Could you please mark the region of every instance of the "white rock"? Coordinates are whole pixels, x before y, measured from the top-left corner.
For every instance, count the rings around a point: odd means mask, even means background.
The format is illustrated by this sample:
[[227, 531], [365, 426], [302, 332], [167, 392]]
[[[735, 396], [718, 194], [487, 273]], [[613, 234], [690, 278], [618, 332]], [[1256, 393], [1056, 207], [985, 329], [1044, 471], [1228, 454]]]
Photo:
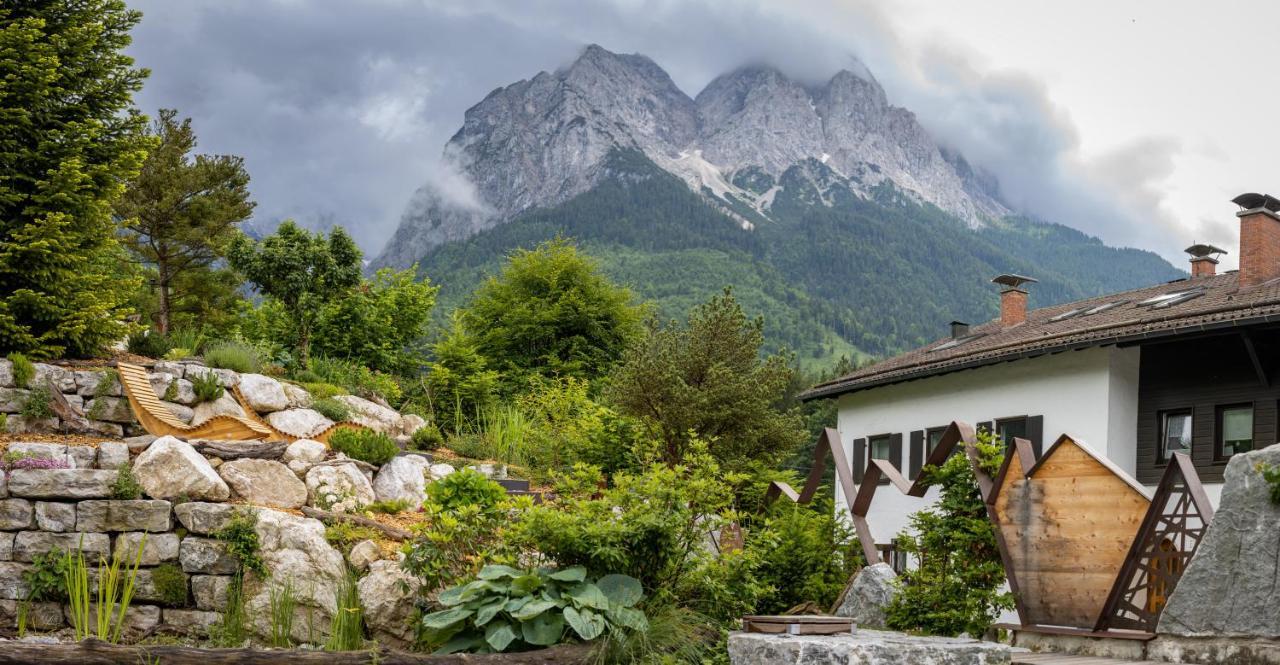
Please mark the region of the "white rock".
[[291, 383], [282, 383], [282, 386], [288, 399], [289, 404], [289, 408], [309, 408], [313, 402], [312, 396], [306, 390], [301, 387]]
[[182, 404], [171, 402], [162, 402], [176, 418], [189, 425], [195, 417], [195, 411], [191, 408]]
[[77, 503], [50, 502], [38, 501], [35, 504], [35, 517], [38, 528], [44, 531], [61, 532], [75, 531], [76, 525]]
[[270, 629], [270, 587], [288, 582], [292, 585], [297, 599], [292, 637], [300, 643], [307, 639], [308, 624], [307, 615], [311, 612], [318, 634], [325, 634], [334, 611], [337, 585], [348, 575], [342, 555], [325, 540], [325, 526], [317, 520], [295, 516], [271, 510], [258, 510], [257, 531], [260, 541], [260, 555], [271, 574], [270, 580], [260, 586], [255, 596], [246, 600], [246, 614], [250, 619], [250, 628], [260, 636], [268, 637]]
[[327, 446], [320, 442], [304, 438], [296, 440], [288, 446], [282, 456], [282, 460], [286, 462], [298, 460], [313, 464], [323, 461], [328, 451]]
[[422, 417], [415, 414], [404, 414], [400, 420], [399, 429], [402, 434], [406, 436], [411, 436], [419, 429], [426, 426], [426, 421]]
[[155, 441], [134, 460], [133, 467], [134, 475], [150, 497], [171, 499], [181, 496], [194, 501], [224, 501], [230, 496], [230, 489], [205, 458], [187, 443], [171, 436], [165, 436]]
[[306, 504], [308, 493], [306, 485], [282, 463], [269, 460], [247, 458], [225, 462], [218, 469], [218, 473], [237, 495], [253, 504], [284, 508], [298, 508]]
[[316, 466], [307, 472], [306, 479], [310, 505], [339, 512], [349, 511], [365, 506], [377, 499], [370, 482], [355, 464], [344, 464]]
[[260, 413], [266, 413], [284, 410], [290, 405], [281, 383], [267, 376], [256, 374], [242, 374], [240, 378], [239, 388], [249, 406]]
[[340, 395], [333, 398], [348, 406], [351, 412], [353, 421], [386, 434], [396, 434], [400, 425], [401, 415], [394, 410], [353, 395]]
[[269, 413], [265, 418], [272, 426], [281, 431], [291, 435], [305, 437], [316, 435], [335, 424], [317, 411], [307, 408], [292, 408], [286, 410]]
[[[76, 392], [82, 396], [91, 396], [99, 393], [100, 389], [99, 385], [108, 373], [101, 370], [96, 371], [90, 370], [79, 370], [72, 373], [77, 387]], [[119, 396], [123, 393], [118, 379], [114, 376], [111, 385], [101, 389], [103, 394], [107, 396]]]
[[153, 566], [168, 562], [176, 562], [179, 558], [179, 547], [180, 539], [176, 533], [159, 533], [123, 532], [116, 537], [113, 547], [113, 556], [118, 552], [127, 562], [132, 563], [140, 545], [142, 548], [140, 566]]
[[453, 466], [443, 463], [439, 463], [437, 464], [431, 464], [429, 467], [430, 476], [432, 480], [437, 480], [442, 478], [455, 472], [456, 470]]
[[13, 366], [12, 362], [7, 359], [0, 359], [0, 387], [14, 387]]
[[96, 464], [99, 469], [118, 469], [119, 467], [129, 463], [129, 450], [128, 445], [123, 442], [101, 442], [97, 448], [97, 453]]
[[105, 396], [92, 399], [84, 405], [84, 412], [86, 416], [94, 420], [128, 424], [137, 422], [129, 403], [126, 399], [119, 397], [109, 397]]
[[65, 393], [72, 393], [76, 392], [75, 376], [71, 371], [61, 367], [42, 363], [34, 363], [35, 375], [31, 384], [32, 388], [46, 385], [46, 380], [51, 382], [58, 391]]
[[370, 564], [381, 558], [381, 550], [377, 544], [371, 540], [363, 540], [352, 547], [348, 555], [348, 560], [353, 568], [358, 571], [362, 571], [369, 567]]
[[383, 501], [396, 500], [407, 500], [413, 510], [419, 508], [426, 499], [425, 487], [427, 474], [431, 465], [430, 461], [419, 455], [399, 455], [380, 468], [373, 482], [373, 488], [378, 499]]
[[370, 563], [370, 572], [360, 580], [357, 586], [365, 621], [373, 636], [379, 642], [402, 648], [412, 642], [414, 635], [413, 621], [414, 601], [420, 588], [418, 579], [406, 573], [397, 561], [381, 560]]
[[180, 362], [165, 360], [158, 360], [153, 364], [152, 371], [158, 373], [165, 373], [177, 378], [183, 378], [185, 374], [186, 365]]
[[171, 398], [167, 400], [189, 406], [194, 405], [197, 400], [193, 385], [190, 381], [176, 377], [166, 373], [157, 373], [149, 374], [149, 379], [156, 395], [162, 399]]
[[199, 425], [217, 415], [230, 415], [244, 418], [244, 412], [232, 395], [228, 392], [213, 402], [203, 402], [194, 407], [192, 424]]

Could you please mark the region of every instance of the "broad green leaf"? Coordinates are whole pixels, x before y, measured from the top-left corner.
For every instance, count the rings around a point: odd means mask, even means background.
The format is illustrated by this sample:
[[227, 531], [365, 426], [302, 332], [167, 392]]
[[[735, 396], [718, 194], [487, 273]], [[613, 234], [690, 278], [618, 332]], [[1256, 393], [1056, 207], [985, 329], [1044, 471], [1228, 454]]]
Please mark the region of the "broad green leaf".
[[476, 612], [476, 616], [474, 622], [476, 626], [483, 626], [491, 621], [506, 604], [505, 598], [499, 598], [481, 606]]
[[511, 625], [505, 621], [495, 621], [486, 628], [485, 635], [485, 640], [494, 650], [499, 652], [503, 651], [517, 638], [517, 634]]
[[554, 580], [566, 582], [580, 582], [586, 579], [586, 569], [581, 566], [575, 566], [565, 569], [559, 570], [550, 574], [549, 577]]
[[437, 649], [434, 653], [439, 655], [443, 655], [455, 653], [463, 651], [472, 651], [485, 645], [484, 639], [477, 635], [466, 635], [454, 637]]
[[481, 580], [494, 580], [502, 578], [517, 578], [524, 574], [523, 571], [517, 569], [506, 565], [495, 564], [484, 566], [477, 575], [477, 578]]
[[564, 610], [564, 619], [584, 641], [590, 641], [600, 636], [605, 628], [604, 618], [588, 609], [579, 610], [569, 607]]
[[522, 635], [525, 642], [539, 646], [549, 646], [559, 642], [564, 632], [565, 624], [563, 616], [557, 612], [553, 613], [549, 612], [540, 614], [532, 619], [521, 624]]
[[437, 600], [440, 604], [449, 607], [462, 603], [465, 599], [463, 596], [465, 589], [465, 585], [459, 585], [447, 589], [443, 591], [438, 595]]
[[532, 600], [524, 605], [518, 610], [511, 613], [513, 617], [521, 621], [526, 621], [549, 610], [557, 607], [554, 602], [543, 600]]
[[643, 598], [643, 587], [639, 580], [626, 575], [616, 574], [609, 574], [597, 580], [596, 585], [612, 604], [624, 607], [632, 607]]
[[629, 607], [612, 607], [607, 613], [608, 619], [616, 625], [621, 626], [639, 632], [645, 632], [649, 629], [647, 619], [643, 612], [635, 608]]
[[509, 613], [515, 613], [534, 598], [527, 596], [522, 597], [514, 598], [507, 601], [504, 609]]
[[513, 579], [511, 583], [511, 590], [518, 595], [528, 595], [538, 590], [543, 584], [542, 579], [536, 575], [531, 574], [519, 576]]
[[601, 610], [605, 610], [609, 609], [609, 600], [596, 585], [586, 582], [578, 584], [566, 591], [566, 595], [570, 597], [579, 607], [589, 607]]
[[456, 608], [439, 611], [423, 616], [421, 620], [422, 625], [426, 628], [433, 629], [443, 629], [468, 618], [474, 614], [470, 609]]

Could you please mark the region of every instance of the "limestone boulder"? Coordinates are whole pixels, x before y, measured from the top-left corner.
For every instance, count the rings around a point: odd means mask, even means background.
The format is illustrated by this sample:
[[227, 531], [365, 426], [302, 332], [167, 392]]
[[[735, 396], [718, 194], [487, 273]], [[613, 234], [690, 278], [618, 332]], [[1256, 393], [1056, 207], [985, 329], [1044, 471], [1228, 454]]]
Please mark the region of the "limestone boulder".
[[418, 580], [405, 572], [398, 561], [382, 560], [372, 562], [368, 573], [359, 582], [357, 586], [362, 606], [365, 612], [365, 621], [374, 638], [380, 642], [403, 648], [412, 642], [414, 635], [413, 621], [414, 601], [420, 586]]
[[371, 401], [354, 395], [338, 395], [333, 398], [348, 406], [353, 421], [380, 432], [393, 435], [399, 433], [401, 415], [394, 410]]
[[37, 501], [35, 505], [35, 512], [36, 524], [40, 530], [55, 532], [67, 532], [75, 530], [77, 517], [77, 503], [72, 503]]
[[729, 634], [728, 645], [729, 664], [734, 665], [806, 665], [829, 664], [894, 665], [1006, 665], [1011, 662], [1010, 647], [1002, 643], [980, 641], [975, 639], [907, 635], [902, 633], [859, 629], [853, 634], [829, 635], [787, 635], [737, 632]]
[[10, 530], [8, 531], [27, 529], [33, 525], [35, 515], [33, 503], [25, 499], [17, 498], [0, 500], [0, 530]]
[[0, 359], [0, 387], [14, 387], [13, 365], [11, 360], [5, 359]]
[[[122, 388], [117, 376], [105, 371], [79, 370], [73, 372], [77, 395], [86, 396], [101, 395], [110, 396], [122, 396]], [[100, 385], [110, 377], [110, 383], [105, 386]]]
[[169, 501], [155, 499], [151, 500], [89, 500], [79, 502], [77, 510], [77, 530], [110, 532], [129, 531], [144, 531], [159, 532], [168, 531], [172, 525], [171, 514], [172, 505]]
[[166, 373], [152, 372], [149, 377], [152, 387], [159, 398], [189, 406], [196, 404], [197, 399], [192, 382]]
[[208, 611], [225, 611], [227, 604], [227, 594], [232, 578], [228, 576], [210, 575], [192, 575], [191, 580], [191, 591], [197, 609]]
[[195, 418], [195, 413], [194, 409], [179, 403], [173, 402], [163, 402], [164, 406], [179, 420], [189, 425]]
[[39, 499], [94, 499], [111, 497], [112, 486], [117, 476], [116, 470], [79, 469], [16, 469], [8, 472], [8, 489], [11, 496]]
[[304, 477], [311, 467], [324, 460], [328, 452], [328, 448], [322, 443], [308, 439], [297, 439], [287, 447], [282, 457], [282, 461], [299, 477]]
[[364, 506], [375, 501], [376, 497], [371, 482], [354, 462], [314, 466], [307, 473], [305, 483], [308, 490], [308, 500], [310, 505], [337, 512], [348, 512]]
[[6, 388], [0, 387], [0, 413], [13, 414], [17, 414], [23, 409], [28, 399], [30, 394], [29, 390], [14, 388]]
[[283, 410], [289, 407], [289, 400], [280, 382], [272, 378], [259, 374], [241, 374], [239, 388], [248, 405], [259, 413], [269, 413]]
[[237, 496], [253, 504], [281, 508], [298, 508], [306, 504], [308, 496], [307, 486], [285, 465], [276, 461], [260, 459], [247, 458], [233, 460], [223, 463], [218, 469], [219, 474]]
[[128, 464], [130, 459], [130, 454], [128, 445], [122, 442], [115, 441], [113, 442], [103, 442], [98, 445], [96, 456], [96, 466], [100, 469], [118, 469], [122, 466]]
[[187, 365], [181, 362], [166, 360], [158, 360], [153, 364], [152, 371], [156, 373], [163, 373], [168, 374], [176, 378], [184, 378]]
[[401, 417], [399, 430], [403, 435], [412, 436], [418, 430], [427, 425], [426, 421], [422, 417], [415, 414], [406, 414]]
[[28, 433], [43, 434], [58, 433], [60, 422], [57, 417], [39, 418], [11, 414], [6, 419], [4, 425], [7, 432], [13, 434], [21, 434]]
[[191, 424], [198, 425], [218, 415], [229, 415], [239, 417], [244, 417], [245, 413], [233, 396], [225, 391], [222, 396], [211, 402], [202, 402], [194, 407]]
[[172, 436], [167, 436], [156, 440], [133, 461], [133, 472], [147, 495], [159, 499], [171, 499], [179, 497], [197, 501], [224, 501], [230, 496], [230, 489], [205, 458], [198, 453], [191, 445]]
[[438, 480], [457, 471], [452, 465], [441, 463], [429, 465], [429, 474], [431, 480]]
[[418, 509], [426, 499], [425, 487], [431, 463], [427, 458], [419, 455], [399, 455], [380, 468], [376, 475], [372, 485], [377, 499], [381, 501], [402, 500], [408, 501], [412, 509]]
[[14, 561], [31, 562], [38, 555], [51, 551], [75, 550], [79, 546], [86, 556], [86, 561], [96, 561], [101, 557], [110, 557], [110, 537], [104, 533], [56, 533], [40, 531], [23, 531], [16, 534], [13, 549], [13, 557]]
[[886, 620], [885, 611], [896, 591], [897, 575], [888, 564], [881, 562], [864, 568], [856, 575], [849, 585], [834, 612], [835, 616], [851, 618], [859, 627], [874, 628], [884, 628]]
[[76, 393], [75, 377], [72, 371], [62, 367], [41, 363], [34, 363], [35, 373], [31, 386], [43, 386], [50, 382], [60, 393]]
[[268, 637], [270, 629], [270, 589], [272, 585], [291, 584], [297, 597], [297, 605], [293, 629], [294, 640], [301, 642], [307, 640], [308, 614], [313, 616], [317, 632], [326, 632], [334, 611], [337, 587], [347, 574], [342, 555], [325, 540], [325, 526], [317, 520], [264, 509], [258, 511], [256, 530], [260, 540], [260, 555], [271, 574], [270, 580], [262, 584], [246, 602], [245, 607], [251, 629], [260, 636]]
[[102, 396], [88, 401], [84, 407], [84, 412], [87, 417], [93, 420], [121, 423], [136, 423], [137, 421], [127, 400], [120, 397], [112, 397]]
[[174, 512], [180, 524], [191, 534], [210, 535], [222, 529], [235, 513], [236, 507], [228, 504], [193, 501], [181, 503], [174, 506]]
[[176, 533], [158, 533], [128, 532], [117, 535], [113, 547], [113, 556], [120, 555], [123, 561], [132, 562], [141, 547], [140, 566], [154, 566], [165, 563], [178, 561], [179, 557], [180, 539]]
[[207, 574], [228, 575], [236, 572], [238, 563], [236, 558], [227, 551], [227, 543], [221, 540], [210, 538], [188, 536], [181, 541], [179, 548], [179, 561], [184, 572], [198, 574]]
[[373, 562], [381, 558], [381, 550], [375, 541], [369, 540], [363, 540], [353, 546], [347, 556], [347, 560], [351, 564], [352, 568], [358, 571], [363, 571], [369, 567]]
[[294, 436], [307, 437], [316, 435], [331, 427], [334, 423], [319, 412], [308, 408], [290, 408], [290, 409], [274, 412], [267, 415], [266, 420], [276, 429]]
[[309, 408], [313, 403], [313, 398], [306, 390], [299, 386], [291, 383], [282, 383], [288, 402], [288, 408]]
[[190, 610], [174, 608], [163, 608], [161, 618], [161, 623], [180, 633], [195, 636], [207, 636], [223, 617], [220, 613], [200, 610]]

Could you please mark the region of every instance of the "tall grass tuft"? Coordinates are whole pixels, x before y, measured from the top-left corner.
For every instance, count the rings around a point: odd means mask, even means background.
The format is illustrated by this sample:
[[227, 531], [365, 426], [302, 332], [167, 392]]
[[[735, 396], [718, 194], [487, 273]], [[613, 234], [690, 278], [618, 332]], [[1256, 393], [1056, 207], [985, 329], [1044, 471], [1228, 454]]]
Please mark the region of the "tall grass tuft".
[[526, 465], [531, 461], [534, 425], [524, 413], [514, 406], [503, 404], [487, 410], [482, 416], [481, 423], [482, 434], [487, 441], [492, 455], [497, 460], [516, 465]]
[[171, 348], [170, 351], [177, 349], [188, 351], [188, 355], [193, 354], [198, 354], [205, 343], [205, 335], [203, 329], [189, 328], [180, 328], [178, 329], [172, 329], [167, 335], [167, 340]]
[[118, 549], [109, 563], [105, 557], [100, 558], [98, 569], [96, 597], [90, 590], [90, 578], [81, 543], [74, 554], [69, 549], [65, 554], [65, 587], [70, 606], [71, 622], [78, 641], [91, 636], [113, 643], [119, 643], [126, 614], [132, 601], [137, 574], [146, 538], [144, 534], [136, 550], [132, 567], [125, 565], [123, 551]]
[[325, 646], [327, 651], [353, 651], [362, 649], [364, 642], [363, 631], [363, 611], [360, 604], [356, 578], [349, 574], [340, 584], [336, 596], [336, 605], [329, 639]]
[[204, 359], [207, 365], [211, 367], [227, 369], [240, 373], [256, 373], [260, 372], [264, 363], [262, 356], [258, 349], [247, 343], [234, 340], [225, 340], [211, 343], [205, 348]]
[[210, 638], [217, 646], [229, 648], [241, 646], [247, 639], [246, 619], [244, 608], [244, 581], [243, 572], [237, 572], [232, 578], [227, 590], [227, 603], [221, 620], [210, 629]]
[[282, 584], [274, 585], [269, 589], [270, 638], [269, 642], [272, 647], [285, 648], [292, 646], [292, 633], [297, 599], [293, 585], [291, 580], [287, 580]]

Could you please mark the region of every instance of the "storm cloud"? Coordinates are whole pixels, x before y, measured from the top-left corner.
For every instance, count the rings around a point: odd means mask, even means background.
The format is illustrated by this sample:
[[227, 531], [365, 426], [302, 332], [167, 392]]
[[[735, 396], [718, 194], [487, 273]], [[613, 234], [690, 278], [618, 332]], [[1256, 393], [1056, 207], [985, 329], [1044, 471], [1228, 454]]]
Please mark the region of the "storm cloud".
[[1160, 187], [1182, 145], [1169, 137], [1141, 137], [1101, 159], [1081, 157], [1079, 135], [1068, 112], [1052, 104], [1045, 85], [1011, 67], [987, 70], [962, 50], [941, 46], [917, 52], [905, 47], [877, 2], [761, 0], [435, 1], [383, 0], [135, 0], [131, 4], [145, 13], [130, 52], [153, 73], [137, 102], [146, 113], [169, 106], [192, 118], [204, 152], [240, 154], [246, 158], [258, 207], [254, 224], [268, 225], [288, 216], [316, 226], [337, 222], [351, 230], [368, 254], [376, 253], [392, 232], [416, 188], [430, 180], [465, 197], [467, 186], [439, 164], [443, 145], [462, 122], [463, 112], [495, 88], [568, 64], [586, 43], [650, 56], [691, 96], [717, 75], [745, 64], [770, 64], [803, 81], [823, 81], [839, 69], [866, 64], [885, 87], [893, 103], [913, 110], [938, 139], [997, 175], [1006, 198], [1021, 210], [1101, 236], [1110, 243], [1147, 247], [1172, 257], [1187, 232], [1163, 207]]

